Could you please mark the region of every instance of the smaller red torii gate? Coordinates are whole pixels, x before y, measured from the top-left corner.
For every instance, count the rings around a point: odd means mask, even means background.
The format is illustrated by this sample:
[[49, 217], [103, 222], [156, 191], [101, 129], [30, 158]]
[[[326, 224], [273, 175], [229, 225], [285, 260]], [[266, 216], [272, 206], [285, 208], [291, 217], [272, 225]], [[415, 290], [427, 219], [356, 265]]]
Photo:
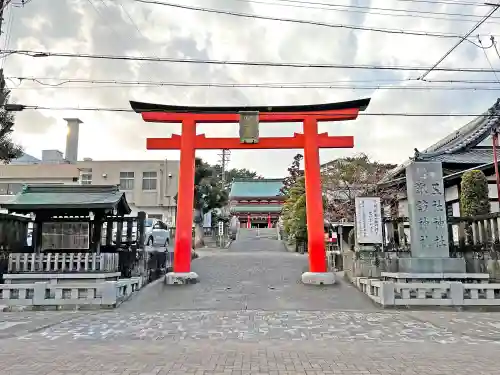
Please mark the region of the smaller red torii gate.
[[[327, 273], [326, 256], [323, 228], [324, 219], [319, 156], [319, 148], [354, 148], [354, 140], [352, 136], [330, 136], [326, 133], [318, 134], [318, 121], [343, 121], [356, 119], [360, 111], [365, 110], [371, 99], [362, 99], [353, 101], [314, 105], [261, 107], [192, 107], [163, 105], [131, 101], [131, 106], [134, 111], [141, 114], [145, 122], [182, 123], [182, 133], [168, 138], [147, 138], [147, 150], [180, 150], [180, 166], [178, 188], [176, 229], [173, 272], [167, 276], [167, 283], [184, 283], [195, 282], [197, 275], [191, 271], [192, 226], [194, 198], [195, 149], [304, 149], [308, 243], [309, 271], [302, 276], [303, 282], [318, 284], [334, 283], [334, 275]], [[253, 113], [259, 122], [303, 122], [303, 134], [295, 133], [293, 137], [272, 137], [260, 138], [254, 143], [245, 143], [239, 138], [208, 138], [203, 134], [196, 135], [196, 123], [241, 123], [241, 114]]]

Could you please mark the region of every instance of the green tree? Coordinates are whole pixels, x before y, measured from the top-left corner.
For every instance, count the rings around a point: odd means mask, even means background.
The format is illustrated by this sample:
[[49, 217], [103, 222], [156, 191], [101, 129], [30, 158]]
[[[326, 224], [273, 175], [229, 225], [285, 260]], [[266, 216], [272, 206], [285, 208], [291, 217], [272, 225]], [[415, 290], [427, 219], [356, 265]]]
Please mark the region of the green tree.
[[284, 229], [290, 239], [295, 238], [302, 233], [301, 222], [304, 221], [302, 224], [305, 226], [305, 216], [299, 217], [297, 215], [303, 206], [305, 210], [305, 200], [300, 198], [305, 197], [305, 182], [304, 178], [299, 178], [296, 182], [288, 191], [288, 196], [284, 203], [282, 213]]
[[[195, 225], [195, 232], [194, 247], [196, 248], [204, 246], [203, 225], [203, 221], [204, 215], [214, 209], [224, 207], [228, 202], [228, 192], [221, 188], [214, 168], [200, 158], [195, 158], [195, 165], [194, 198], [194, 216], [193, 221]], [[175, 198], [177, 201], [177, 196]]]
[[297, 182], [303, 175], [303, 171], [300, 168], [300, 164], [304, 156], [300, 154], [296, 154], [293, 159], [292, 163], [288, 169], [289, 174], [283, 181], [283, 187], [279, 191], [284, 195], [288, 195], [290, 190]]
[[[262, 179], [263, 177], [258, 175], [257, 172], [244, 168], [239, 169], [237, 168], [233, 168], [225, 171], [225, 184], [224, 188], [229, 189], [233, 180], [236, 179]], [[222, 168], [220, 164], [216, 164], [213, 168], [214, 168], [215, 174], [218, 179], [222, 182]]]
[[[304, 177], [299, 177], [294, 185], [290, 188], [288, 196], [284, 204], [282, 214], [284, 230], [287, 234], [289, 239], [293, 239], [297, 242], [307, 242], [307, 225], [306, 194], [305, 181]], [[319, 225], [323, 226], [323, 223], [317, 222], [310, 225]], [[326, 199], [323, 197], [323, 207], [326, 203]]]
[[4, 79], [3, 69], [0, 69], [0, 162], [7, 163], [16, 158], [21, 156], [23, 151], [21, 147], [13, 142], [11, 138], [11, 134], [13, 131], [14, 121], [14, 117], [13, 113], [6, 110], [5, 105], [8, 104], [10, 92], [6, 86], [5, 77]]
[[488, 182], [484, 172], [477, 170], [471, 170], [473, 171], [468, 171], [463, 174], [461, 184], [461, 193], [460, 197], [461, 215], [463, 216], [475, 216], [490, 213], [490, 207], [488, 187]]

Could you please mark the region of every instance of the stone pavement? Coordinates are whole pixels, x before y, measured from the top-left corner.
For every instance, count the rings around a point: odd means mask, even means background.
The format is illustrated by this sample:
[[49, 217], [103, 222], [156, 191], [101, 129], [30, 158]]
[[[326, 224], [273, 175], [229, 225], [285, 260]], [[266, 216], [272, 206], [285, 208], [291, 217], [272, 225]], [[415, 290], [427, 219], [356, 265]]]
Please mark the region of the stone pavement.
[[25, 375], [118, 374], [122, 375], [181, 374], [193, 375], [210, 374], [265, 374], [412, 375], [431, 374], [436, 375], [497, 374], [500, 349], [500, 313], [477, 313], [379, 310], [352, 287], [342, 282], [335, 286], [323, 287], [306, 286], [299, 283], [301, 271], [307, 267], [307, 256], [285, 252], [281, 244], [265, 236], [260, 237], [248, 231], [227, 250], [200, 252], [201, 257], [193, 262], [193, 269], [200, 274], [200, 283], [195, 285], [166, 287], [160, 282], [149, 286], [136, 297], [115, 310], [88, 313], [34, 312], [0, 314], [0, 374]]

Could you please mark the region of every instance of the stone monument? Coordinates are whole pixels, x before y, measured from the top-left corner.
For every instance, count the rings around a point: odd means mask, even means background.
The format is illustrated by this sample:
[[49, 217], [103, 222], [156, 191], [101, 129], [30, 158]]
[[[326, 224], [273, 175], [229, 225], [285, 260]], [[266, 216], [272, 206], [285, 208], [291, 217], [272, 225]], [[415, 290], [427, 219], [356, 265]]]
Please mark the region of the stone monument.
[[465, 273], [465, 259], [449, 258], [449, 234], [446, 211], [442, 167], [441, 162], [413, 162], [406, 169], [407, 196], [410, 226], [411, 258], [399, 258], [399, 273], [431, 273], [435, 274], [458, 273]]

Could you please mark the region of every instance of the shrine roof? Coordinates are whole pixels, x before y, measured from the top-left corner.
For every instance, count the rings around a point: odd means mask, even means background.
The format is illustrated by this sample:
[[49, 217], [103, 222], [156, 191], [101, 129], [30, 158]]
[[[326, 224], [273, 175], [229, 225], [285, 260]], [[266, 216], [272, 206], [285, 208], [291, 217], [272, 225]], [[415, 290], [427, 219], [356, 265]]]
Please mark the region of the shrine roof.
[[231, 185], [231, 190], [229, 196], [231, 198], [268, 198], [281, 196], [280, 190], [283, 186], [283, 179], [234, 179]]
[[259, 204], [261, 205], [239, 205], [231, 207], [230, 210], [231, 213], [280, 213], [282, 210], [283, 206], [279, 205], [265, 205]]
[[115, 185], [48, 185], [24, 185], [21, 191], [8, 203], [2, 204], [2, 208], [6, 209], [10, 212], [23, 213], [27, 213], [45, 210], [71, 210], [88, 211], [99, 209], [103, 209], [116, 210], [119, 215], [130, 214], [131, 210], [127, 202], [124, 192], [120, 192], [119, 188]]
[[149, 112], [193, 113], [236, 113], [248, 111], [252, 112], [254, 111], [266, 113], [273, 112], [285, 113], [288, 112], [312, 112], [351, 109], [357, 108], [361, 111], [364, 111], [370, 103], [370, 98], [356, 100], [330, 103], [305, 105], [279, 106], [211, 106], [207, 107], [167, 105], [132, 101], [129, 102], [133, 110], [138, 113]]
[[451, 164], [463, 165], [465, 167], [485, 164], [493, 160], [493, 155], [491, 143], [487, 144], [493, 128], [500, 126], [500, 99], [498, 99], [495, 104], [484, 113], [434, 144], [422, 151], [415, 149], [414, 156], [388, 173], [380, 182], [387, 182], [401, 174], [412, 161], [433, 161]]

